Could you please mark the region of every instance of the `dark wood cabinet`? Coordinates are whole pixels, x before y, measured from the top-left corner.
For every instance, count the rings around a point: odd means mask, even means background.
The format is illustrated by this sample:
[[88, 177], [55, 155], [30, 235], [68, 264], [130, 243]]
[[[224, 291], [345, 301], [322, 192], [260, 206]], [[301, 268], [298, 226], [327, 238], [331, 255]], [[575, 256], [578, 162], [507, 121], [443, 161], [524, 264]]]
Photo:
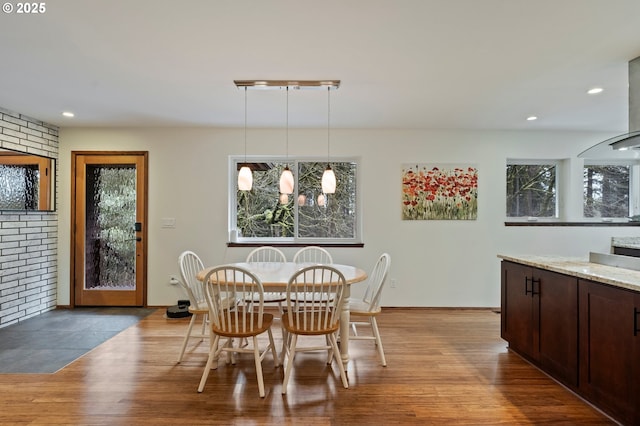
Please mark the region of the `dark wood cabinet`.
[[534, 303], [530, 291], [531, 284], [530, 280], [533, 274], [533, 268], [524, 265], [503, 261], [501, 283], [502, 287], [501, 298], [501, 337], [508, 342], [511, 349], [530, 359], [537, 360], [537, 354], [534, 350], [534, 334], [537, 341], [538, 333], [534, 332], [538, 329], [534, 323]]
[[574, 277], [503, 260], [502, 265], [501, 336], [509, 343], [509, 347], [542, 368], [556, 379], [572, 388], [577, 388], [578, 381], [578, 280]]
[[579, 391], [583, 396], [608, 413], [625, 424], [640, 424], [640, 293], [610, 286], [600, 283], [581, 279], [579, 283], [580, 335], [580, 362]]
[[503, 260], [501, 282], [501, 335], [509, 343], [509, 347], [558, 380], [624, 425], [640, 425], [640, 292], [519, 263]]
[[578, 385], [578, 295], [577, 278], [545, 270], [536, 269], [535, 273], [540, 281], [539, 302], [540, 307], [539, 320], [539, 362], [543, 369], [562, 382], [573, 388]]

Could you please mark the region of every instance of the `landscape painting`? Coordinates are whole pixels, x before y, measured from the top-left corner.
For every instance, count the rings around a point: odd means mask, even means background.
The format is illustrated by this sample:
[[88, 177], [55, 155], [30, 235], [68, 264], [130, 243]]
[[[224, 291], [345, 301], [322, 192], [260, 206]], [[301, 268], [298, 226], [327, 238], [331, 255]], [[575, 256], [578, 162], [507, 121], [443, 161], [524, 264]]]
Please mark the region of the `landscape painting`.
[[477, 167], [470, 165], [407, 164], [403, 164], [402, 169], [402, 220], [477, 220], [477, 196], [478, 178]]

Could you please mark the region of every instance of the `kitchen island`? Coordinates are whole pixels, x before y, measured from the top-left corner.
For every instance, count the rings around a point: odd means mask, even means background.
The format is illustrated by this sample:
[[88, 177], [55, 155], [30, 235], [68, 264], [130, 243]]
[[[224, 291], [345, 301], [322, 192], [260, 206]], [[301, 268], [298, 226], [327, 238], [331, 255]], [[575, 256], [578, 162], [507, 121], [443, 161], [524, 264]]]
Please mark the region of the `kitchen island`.
[[498, 255], [502, 259], [501, 272], [501, 336], [508, 342], [511, 349], [623, 424], [640, 424], [640, 271], [594, 263], [585, 258], [570, 258], [524, 255]]

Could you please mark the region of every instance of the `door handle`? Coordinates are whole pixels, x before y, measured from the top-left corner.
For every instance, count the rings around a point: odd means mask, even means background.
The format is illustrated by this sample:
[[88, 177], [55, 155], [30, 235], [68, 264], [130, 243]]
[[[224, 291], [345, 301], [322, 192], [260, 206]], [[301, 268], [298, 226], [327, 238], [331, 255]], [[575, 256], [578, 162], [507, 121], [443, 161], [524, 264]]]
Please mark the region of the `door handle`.
[[640, 334], [640, 329], [638, 329], [638, 317], [640, 313], [640, 311], [639, 309], [634, 307], [634, 336], [637, 336], [639, 332]]
[[[538, 278], [532, 278], [531, 281], [531, 293], [532, 297], [536, 295], [540, 294], [539, 288], [540, 286], [540, 279]], [[538, 286], [538, 291], [535, 291], [535, 284], [539, 285]]]
[[[529, 290], [529, 282], [533, 280], [532, 279], [528, 277], [525, 276], [525, 295], [526, 295], [533, 292], [531, 291], [533, 290]], [[533, 287], [533, 282], [532, 284], [532, 289]]]
[[[536, 282], [539, 286], [540, 282], [540, 279], [534, 278], [525, 277], [525, 295], [530, 294], [532, 298], [535, 295], [539, 294], [539, 290], [537, 293], [535, 290], [535, 286]], [[531, 283], [531, 288], [529, 291], [529, 283]]]

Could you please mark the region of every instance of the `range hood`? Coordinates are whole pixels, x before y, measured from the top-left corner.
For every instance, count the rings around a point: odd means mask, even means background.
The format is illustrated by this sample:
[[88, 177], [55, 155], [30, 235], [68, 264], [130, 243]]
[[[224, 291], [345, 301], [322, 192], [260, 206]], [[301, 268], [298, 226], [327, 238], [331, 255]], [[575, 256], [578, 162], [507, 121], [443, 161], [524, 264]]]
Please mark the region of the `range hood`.
[[640, 158], [640, 56], [630, 61], [628, 65], [629, 87], [629, 132], [606, 140], [580, 153], [577, 157], [586, 158]]

